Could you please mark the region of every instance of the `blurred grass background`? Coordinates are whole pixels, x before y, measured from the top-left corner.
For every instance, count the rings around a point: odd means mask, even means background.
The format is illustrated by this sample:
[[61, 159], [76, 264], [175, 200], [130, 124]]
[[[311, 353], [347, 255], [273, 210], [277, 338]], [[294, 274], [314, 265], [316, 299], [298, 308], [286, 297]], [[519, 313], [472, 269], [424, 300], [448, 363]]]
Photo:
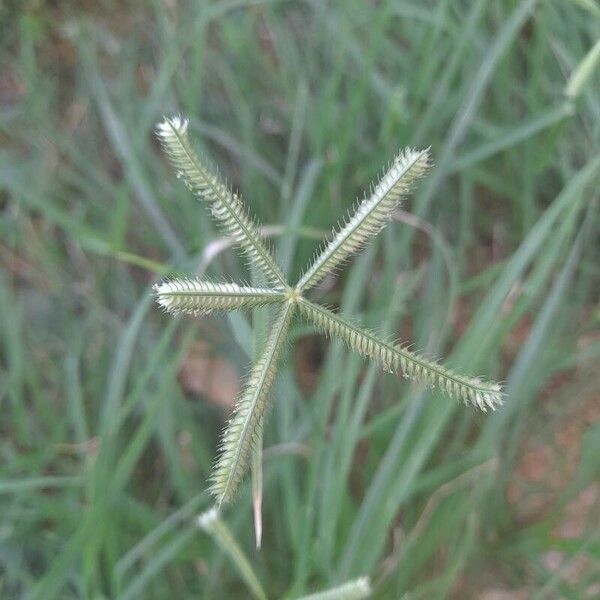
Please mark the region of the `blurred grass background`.
[[376, 244], [319, 291], [319, 297], [372, 327], [392, 333], [465, 372], [504, 380], [508, 396], [505, 407], [492, 416], [477, 413], [384, 373], [298, 324], [278, 381], [265, 437], [264, 541], [260, 553], [254, 547], [249, 484], [224, 516], [269, 598], [293, 597], [370, 574], [377, 598], [581, 599], [600, 596], [599, 485], [600, 437], [598, 195], [600, 160], [600, 79], [597, 68], [600, 9], [594, 0], [505, 0], [255, 1], [0, 2], [0, 374], [0, 598], [246, 598], [251, 593], [216, 543], [193, 525], [193, 516], [211, 505], [204, 491], [218, 435], [265, 314], [178, 320], [167, 318], [153, 305], [149, 285], [169, 272], [207, 271], [212, 277], [251, 278], [237, 255], [221, 245], [211, 222], [162, 157], [151, 130], [164, 113], [189, 115], [196, 144], [216, 161], [268, 229], [282, 263], [295, 277], [324, 235], [400, 146], [431, 146], [436, 166]]

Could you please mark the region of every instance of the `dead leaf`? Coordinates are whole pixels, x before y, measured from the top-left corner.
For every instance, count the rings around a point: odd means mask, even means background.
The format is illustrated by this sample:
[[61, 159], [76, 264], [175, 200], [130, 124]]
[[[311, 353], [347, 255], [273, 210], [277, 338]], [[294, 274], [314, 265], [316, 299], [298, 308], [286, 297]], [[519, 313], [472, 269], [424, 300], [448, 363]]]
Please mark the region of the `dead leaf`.
[[208, 345], [203, 342], [196, 342], [190, 348], [181, 365], [178, 376], [183, 389], [187, 392], [199, 395], [214, 404], [228, 408], [232, 407], [240, 391], [240, 380], [238, 371], [224, 358], [211, 356]]

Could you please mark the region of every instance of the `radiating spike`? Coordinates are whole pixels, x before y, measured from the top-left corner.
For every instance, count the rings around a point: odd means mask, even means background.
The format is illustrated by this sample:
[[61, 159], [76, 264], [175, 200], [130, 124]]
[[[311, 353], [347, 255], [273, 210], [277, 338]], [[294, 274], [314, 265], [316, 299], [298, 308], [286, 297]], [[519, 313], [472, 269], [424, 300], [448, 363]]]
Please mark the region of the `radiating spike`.
[[255, 307], [284, 301], [285, 297], [281, 291], [266, 288], [242, 286], [234, 283], [217, 283], [188, 278], [167, 280], [153, 287], [157, 301], [166, 311], [177, 314], [184, 313], [194, 315], [207, 314], [213, 311], [223, 311]]
[[477, 378], [471, 378], [459, 375], [444, 367], [396, 344], [391, 343], [366, 330], [360, 328], [326, 308], [301, 298], [299, 302], [300, 313], [310, 322], [322, 330], [329, 336], [337, 336], [344, 340], [351, 349], [389, 366], [394, 372], [431, 387], [435, 386], [455, 399], [470, 403], [485, 412], [488, 407], [494, 409], [503, 403], [503, 395], [499, 385], [491, 382], [484, 382]]
[[269, 394], [275, 375], [277, 363], [282, 351], [293, 312], [294, 304], [287, 302], [281, 308], [271, 329], [261, 356], [252, 368], [241, 395], [236, 404], [231, 421], [223, 433], [220, 454], [211, 476], [211, 492], [216, 496], [218, 504], [229, 502], [232, 498], [247, 469], [257, 429], [261, 427], [268, 404]]
[[178, 172], [178, 176], [182, 176], [188, 187], [196, 192], [200, 198], [211, 203], [211, 212], [214, 218], [218, 220], [227, 233], [238, 243], [251, 263], [256, 265], [269, 283], [282, 288], [285, 287], [285, 280], [279, 267], [262, 239], [254, 220], [248, 214], [237, 193], [233, 193], [217, 172], [211, 171], [195, 152], [189, 142], [187, 134], [188, 122], [178, 117], [164, 119], [157, 127], [156, 132], [165, 150]]
[[303, 291], [315, 286], [328, 274], [332, 272], [350, 256], [362, 248], [368, 240], [377, 234], [385, 225], [398, 205], [402, 195], [407, 193], [415, 181], [423, 175], [429, 164], [428, 150], [418, 152], [407, 148], [393, 160], [387, 171], [383, 172], [369, 197], [365, 198], [355, 209], [352, 215], [342, 220], [333, 231], [330, 240], [322, 251], [316, 255], [311, 265], [298, 282], [296, 288]]

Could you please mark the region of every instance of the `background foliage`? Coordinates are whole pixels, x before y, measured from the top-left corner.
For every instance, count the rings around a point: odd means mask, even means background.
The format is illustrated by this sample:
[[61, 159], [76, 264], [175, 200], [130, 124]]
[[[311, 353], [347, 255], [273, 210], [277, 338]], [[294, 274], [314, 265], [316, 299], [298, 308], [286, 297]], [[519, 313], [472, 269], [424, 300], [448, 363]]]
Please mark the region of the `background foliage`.
[[600, 160], [600, 79], [591, 52], [600, 32], [600, 9], [590, 0], [295, 1], [26, 2], [0, 4], [0, 258], [0, 453], [0, 595], [4, 598], [244, 598], [248, 590], [215, 541], [192, 525], [193, 516], [211, 505], [204, 490], [218, 434], [237, 385], [265, 325], [264, 312], [194, 321], [168, 319], [152, 304], [150, 285], [173, 269], [250, 280], [243, 263], [217, 239], [210, 221], [161, 156], [151, 130], [164, 112], [189, 115], [194, 136], [231, 179], [273, 237], [279, 256], [294, 279], [323, 235], [401, 145], [431, 146], [436, 167], [376, 245], [319, 291], [320, 299], [376, 328], [392, 332], [467, 372], [505, 380], [507, 405], [493, 416], [480, 414], [371, 368], [336, 342], [329, 344], [298, 326], [274, 392], [274, 408], [266, 432], [263, 550], [254, 551], [249, 484], [224, 518], [270, 597], [293, 597], [365, 574], [372, 575], [378, 598], [590, 598], [599, 593], [598, 484], [600, 444], [598, 354], [598, 191]]

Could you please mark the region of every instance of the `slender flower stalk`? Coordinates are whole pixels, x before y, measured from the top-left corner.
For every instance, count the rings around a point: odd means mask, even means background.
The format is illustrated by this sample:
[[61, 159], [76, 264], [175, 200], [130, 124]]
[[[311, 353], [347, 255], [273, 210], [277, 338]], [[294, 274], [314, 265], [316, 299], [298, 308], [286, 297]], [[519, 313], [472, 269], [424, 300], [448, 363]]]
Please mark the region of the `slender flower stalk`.
[[241, 548], [236, 541], [232, 533], [220, 517], [218, 509], [214, 507], [212, 509], [200, 514], [197, 518], [197, 525], [214, 539], [214, 540], [229, 557], [252, 594], [252, 596], [258, 600], [267, 600], [267, 596], [261, 583], [253, 569], [248, 559]]
[[[262, 240], [255, 219], [250, 216], [237, 194], [195, 153], [188, 139], [188, 122], [177, 117], [165, 119], [157, 128], [157, 133], [178, 174], [202, 201], [209, 204], [213, 216], [241, 248], [248, 259], [262, 274], [264, 283], [257, 287], [187, 278], [172, 279], [154, 287], [157, 301], [169, 313], [196, 315], [276, 304], [277, 310], [259, 357], [253, 366], [222, 435], [219, 453], [211, 478], [210, 488], [219, 506], [232, 500], [249, 466], [253, 450], [261, 439], [262, 425], [269, 406], [270, 392], [292, 320], [296, 313], [327, 336], [340, 338], [353, 350], [380, 363], [384, 370], [438, 389], [450, 397], [486, 411], [502, 404], [503, 395], [499, 384], [458, 374], [407, 349], [405, 345], [384, 338], [355, 324], [345, 317], [306, 299], [304, 294], [358, 252], [383, 229], [402, 199], [429, 167], [429, 151], [408, 149], [399, 153], [352, 214], [334, 229], [330, 238], [317, 254], [294, 287], [289, 285], [271, 252]], [[352, 589], [364, 588], [364, 581]]]
[[371, 596], [372, 590], [369, 577], [361, 577], [355, 580], [346, 582], [340, 586], [305, 596], [297, 600], [362, 600]]

